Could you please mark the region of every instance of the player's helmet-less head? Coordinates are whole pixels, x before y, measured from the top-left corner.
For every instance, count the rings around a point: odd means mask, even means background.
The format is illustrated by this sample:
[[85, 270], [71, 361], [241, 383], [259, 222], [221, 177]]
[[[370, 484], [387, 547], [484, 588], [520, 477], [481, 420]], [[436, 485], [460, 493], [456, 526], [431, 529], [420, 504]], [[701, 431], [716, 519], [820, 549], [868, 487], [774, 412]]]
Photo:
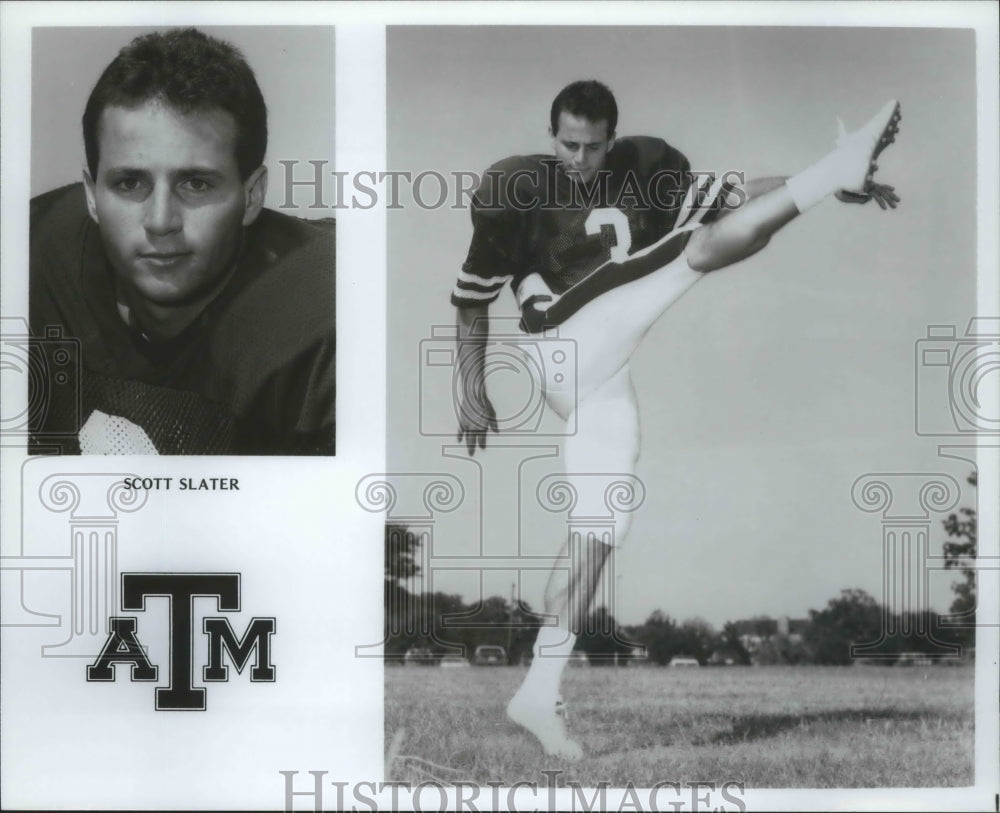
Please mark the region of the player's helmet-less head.
[[82, 120], [87, 164], [91, 176], [96, 178], [99, 159], [99, 126], [102, 113], [108, 106], [134, 108], [152, 100], [158, 100], [182, 114], [221, 109], [232, 115], [237, 124], [236, 159], [242, 179], [246, 180], [263, 162], [267, 141], [267, 115], [266, 106], [253, 72], [237, 48], [194, 29], [185, 29], [139, 36], [123, 48], [102, 74], [89, 97]]
[[583, 118], [593, 123], [607, 121], [607, 138], [612, 138], [616, 131], [618, 116], [618, 108], [613, 94], [607, 86], [597, 80], [581, 80], [564, 87], [553, 101], [550, 113], [550, 124], [552, 135], [558, 134], [559, 116], [564, 111], [574, 116]]

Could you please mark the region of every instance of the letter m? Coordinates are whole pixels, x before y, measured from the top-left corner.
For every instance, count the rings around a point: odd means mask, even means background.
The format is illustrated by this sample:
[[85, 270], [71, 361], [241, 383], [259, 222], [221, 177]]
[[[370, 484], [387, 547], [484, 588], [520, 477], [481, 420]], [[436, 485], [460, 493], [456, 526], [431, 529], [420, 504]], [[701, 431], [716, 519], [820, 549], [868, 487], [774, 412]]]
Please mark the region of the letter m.
[[238, 640], [227, 618], [217, 617], [205, 617], [203, 621], [203, 631], [208, 637], [208, 664], [203, 669], [203, 680], [208, 681], [228, 681], [228, 668], [223, 662], [223, 648], [227, 651], [238, 673], [242, 672], [252, 653], [256, 648], [256, 662], [250, 672], [250, 681], [261, 682], [270, 682], [275, 680], [275, 668], [270, 662], [270, 637], [275, 631], [275, 618], [253, 618], [250, 623], [242, 639]]

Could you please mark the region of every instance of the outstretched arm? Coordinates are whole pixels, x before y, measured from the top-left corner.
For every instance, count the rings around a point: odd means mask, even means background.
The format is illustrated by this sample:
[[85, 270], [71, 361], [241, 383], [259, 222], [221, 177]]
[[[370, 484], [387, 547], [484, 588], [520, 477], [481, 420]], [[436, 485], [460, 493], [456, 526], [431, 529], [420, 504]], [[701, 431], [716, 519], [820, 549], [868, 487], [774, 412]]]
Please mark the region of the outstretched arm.
[[457, 340], [457, 363], [455, 373], [459, 378], [458, 396], [460, 400], [456, 405], [459, 423], [457, 438], [459, 442], [465, 440], [469, 454], [473, 455], [477, 447], [485, 449], [488, 430], [498, 431], [494, 408], [487, 395], [485, 383], [485, 352], [488, 335], [488, 305], [473, 305], [456, 308]]

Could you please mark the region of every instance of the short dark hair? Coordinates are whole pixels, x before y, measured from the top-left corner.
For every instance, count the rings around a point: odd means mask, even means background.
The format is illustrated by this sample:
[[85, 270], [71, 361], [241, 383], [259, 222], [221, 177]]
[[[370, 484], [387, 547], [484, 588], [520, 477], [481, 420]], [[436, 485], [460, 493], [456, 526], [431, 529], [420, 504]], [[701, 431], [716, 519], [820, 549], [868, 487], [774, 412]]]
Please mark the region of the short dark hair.
[[263, 162], [267, 141], [267, 112], [264, 100], [252, 70], [239, 50], [230, 44], [210, 37], [195, 29], [178, 29], [166, 32], [143, 35], [132, 40], [105, 69], [88, 98], [82, 121], [86, 158], [91, 177], [96, 178], [99, 156], [98, 132], [101, 114], [108, 106], [135, 107], [151, 100], [159, 100], [182, 114], [221, 108], [233, 116], [237, 125], [236, 161], [243, 181]]
[[608, 137], [613, 136], [616, 130], [618, 115], [618, 108], [613, 94], [607, 86], [597, 80], [580, 80], [572, 83], [564, 88], [553, 101], [550, 114], [550, 122], [552, 134], [557, 134], [559, 116], [564, 111], [592, 122], [607, 121]]

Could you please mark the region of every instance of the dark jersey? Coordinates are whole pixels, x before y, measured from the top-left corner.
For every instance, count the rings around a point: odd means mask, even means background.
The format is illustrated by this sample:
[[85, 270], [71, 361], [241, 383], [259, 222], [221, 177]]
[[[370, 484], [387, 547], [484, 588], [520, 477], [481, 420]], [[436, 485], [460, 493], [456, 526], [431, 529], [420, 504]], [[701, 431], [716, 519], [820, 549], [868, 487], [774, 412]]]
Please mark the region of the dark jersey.
[[563, 293], [609, 260], [621, 260], [655, 243], [673, 228], [691, 179], [689, 163], [682, 154], [660, 139], [645, 137], [618, 138], [597, 178], [585, 189], [569, 178], [552, 156], [518, 156], [499, 162], [486, 172], [472, 200], [473, 239], [451, 298], [454, 305], [461, 307], [491, 303], [508, 281], [515, 290], [524, 277], [537, 272], [555, 293]]
[[243, 249], [230, 283], [180, 335], [163, 342], [150, 342], [123, 321], [117, 309], [113, 272], [104, 252], [99, 231], [88, 215], [82, 185], [77, 184], [44, 194], [31, 202], [30, 292], [33, 368], [39, 374], [31, 417], [31, 452], [80, 453], [82, 440], [98, 430], [116, 435], [107, 439], [112, 451], [170, 454], [333, 454], [335, 429], [334, 221], [306, 221], [265, 209], [246, 231]]

